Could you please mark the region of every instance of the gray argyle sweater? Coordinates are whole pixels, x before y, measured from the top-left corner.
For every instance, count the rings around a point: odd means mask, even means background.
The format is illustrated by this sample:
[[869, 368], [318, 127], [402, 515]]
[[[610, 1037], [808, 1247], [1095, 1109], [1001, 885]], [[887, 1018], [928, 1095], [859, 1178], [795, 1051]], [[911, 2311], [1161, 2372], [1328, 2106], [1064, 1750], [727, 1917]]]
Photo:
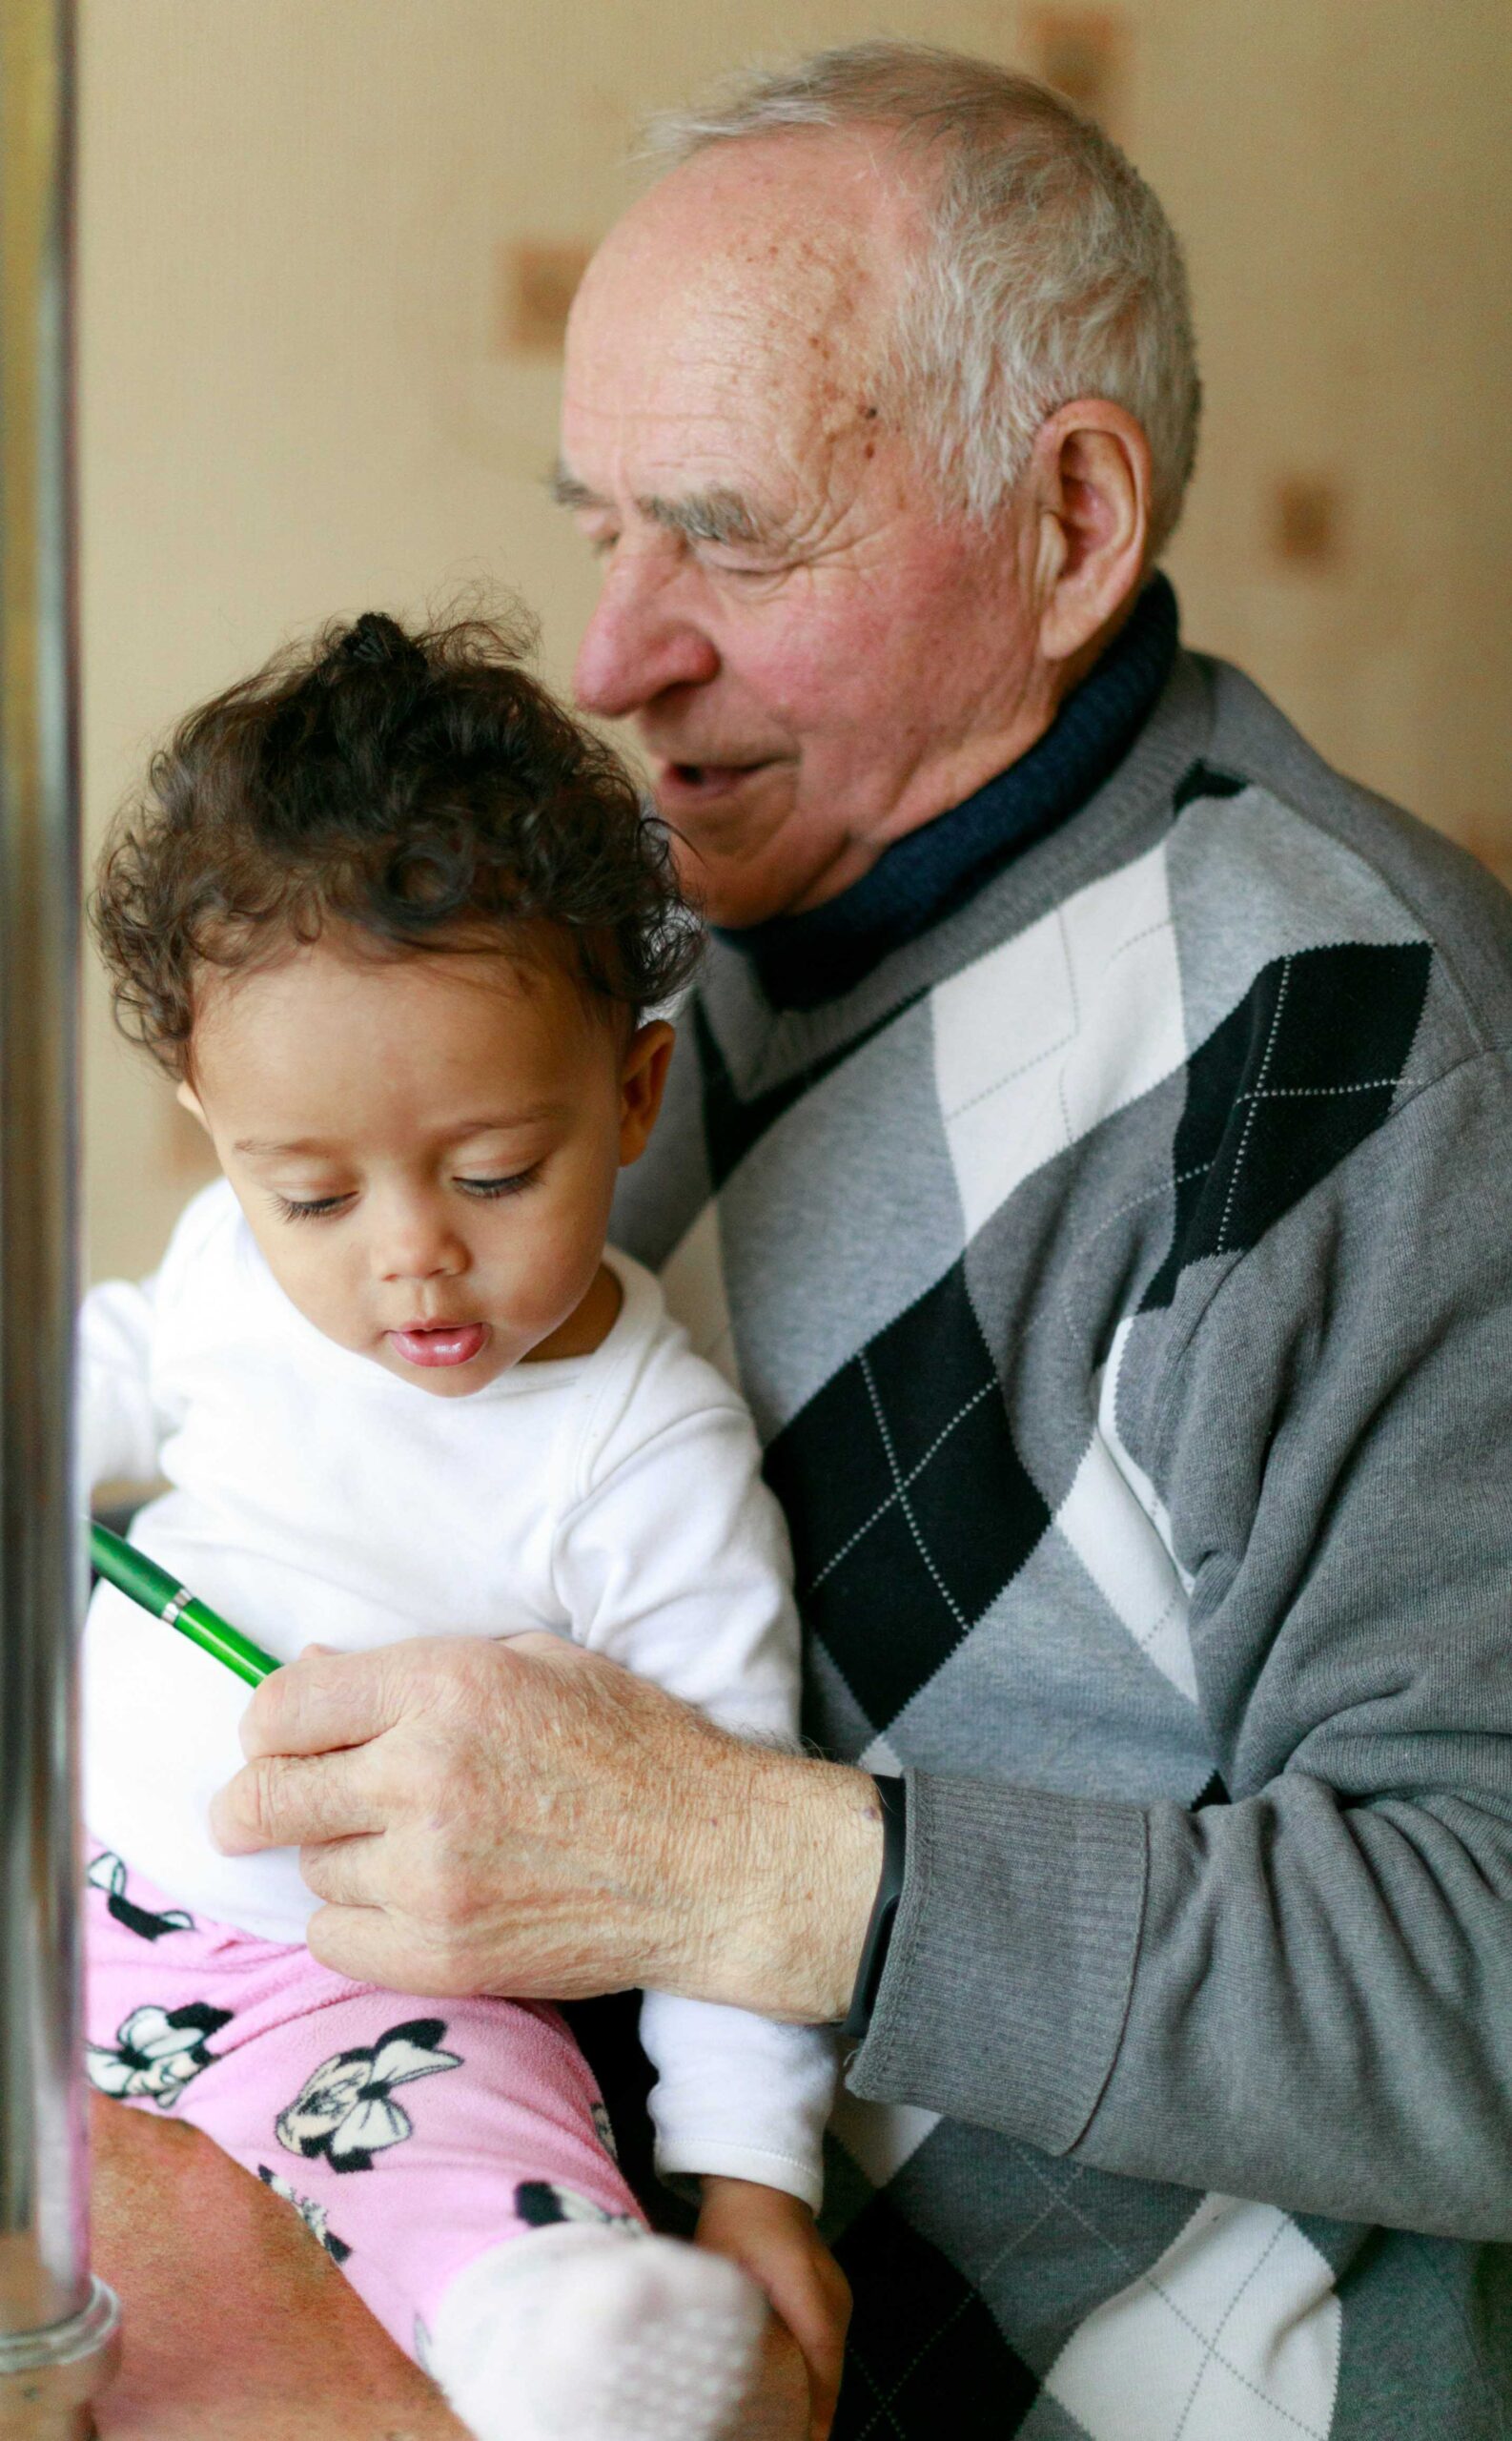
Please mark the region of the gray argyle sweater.
[[1512, 907], [1461, 854], [1325, 768], [1252, 685], [1224, 665], [1182, 653], [1129, 751], [1087, 799], [1036, 827], [921, 931], [771, 994], [760, 961], [716, 943], [682, 1031], [662, 1138], [625, 1191], [617, 1235], [661, 1268], [674, 1309], [747, 1392], [792, 1528], [809, 1648], [810, 1729], [834, 1754], [911, 1775], [909, 1879], [872, 2030], [852, 2062], [830, 2153], [828, 2221], [858, 2293], [841, 2441], [1503, 2441], [1512, 2431]]

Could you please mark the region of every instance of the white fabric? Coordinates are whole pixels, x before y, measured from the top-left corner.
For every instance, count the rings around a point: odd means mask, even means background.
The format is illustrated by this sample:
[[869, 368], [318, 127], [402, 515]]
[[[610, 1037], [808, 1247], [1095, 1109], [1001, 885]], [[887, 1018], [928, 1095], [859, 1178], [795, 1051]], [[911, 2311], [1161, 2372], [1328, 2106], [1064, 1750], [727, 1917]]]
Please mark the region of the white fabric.
[[[1147, 854], [1082, 888], [1031, 925], [936, 986], [931, 995], [936, 1089], [969, 1238], [976, 1233], [1026, 1178], [1183, 1066], [1187, 1046], [1164, 842]], [[1107, 988], [1110, 974], [1122, 967], [1117, 990]]]
[[[88, 1482], [166, 1477], [172, 1488], [138, 1513], [133, 1540], [280, 1661], [313, 1641], [353, 1651], [417, 1636], [555, 1631], [652, 1678], [738, 1732], [790, 1740], [796, 1726], [799, 1646], [786, 1527], [760, 1477], [755, 1433], [738, 1395], [688, 1346], [649, 1274], [618, 1252], [607, 1257], [623, 1291], [619, 1319], [592, 1356], [520, 1364], [468, 1399], [439, 1398], [323, 1338], [284, 1297], [260, 1256], [229, 1186], [219, 1181], [190, 1204], [154, 1280], [95, 1288], [82, 1313], [82, 1444]], [[185, 1906], [266, 1938], [297, 1943], [316, 1906], [291, 1851], [228, 1860], [209, 1842], [208, 1800], [241, 1764], [237, 1729], [248, 1690], [182, 1637], [102, 1585], [93, 1597], [85, 1640], [85, 1807], [92, 1833]], [[820, 2141], [834, 2075], [828, 2038], [705, 2004], [654, 1996], [643, 2030], [662, 2081], [653, 2099], [662, 2168], [745, 2176], [818, 2202]]]
[[1045, 2377], [1045, 2390], [1093, 2441], [1233, 2441], [1238, 2433], [1268, 2441], [1328, 2441], [1338, 2383], [1342, 2314], [1329, 2265], [1294, 2221], [1275, 2206], [1209, 2194], [1158, 2261], [1093, 2312], [1072, 2335]]
[[478, 2258], [448, 2287], [427, 2338], [423, 2361], [479, 2441], [714, 2441], [753, 2429], [740, 2412], [755, 2379], [766, 2305], [760, 2289], [734, 2263], [705, 2249], [664, 2239], [567, 2222], [517, 2239]]

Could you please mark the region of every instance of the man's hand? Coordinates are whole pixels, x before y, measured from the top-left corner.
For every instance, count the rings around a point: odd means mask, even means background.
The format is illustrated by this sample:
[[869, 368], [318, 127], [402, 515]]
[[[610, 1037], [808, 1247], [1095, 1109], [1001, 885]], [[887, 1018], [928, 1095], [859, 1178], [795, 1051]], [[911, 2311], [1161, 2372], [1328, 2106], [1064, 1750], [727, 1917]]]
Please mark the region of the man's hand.
[[809, 2389], [809, 2441], [828, 2441], [837, 2403], [852, 2297], [846, 2276], [818, 2232], [809, 2207], [786, 2193], [737, 2179], [706, 2177], [696, 2242], [736, 2260], [765, 2290], [773, 2308], [803, 2352]]
[[214, 1802], [213, 1832], [228, 1855], [296, 1844], [307, 1883], [325, 1902], [309, 1926], [310, 1950], [333, 1970], [404, 1992], [575, 1999], [642, 1984], [811, 2023], [837, 2019], [847, 2007], [880, 1868], [882, 1835], [874, 1784], [863, 1774], [744, 1743], [652, 1684], [551, 1636], [532, 1635], [501, 1643], [464, 1638], [418, 1641], [345, 1656], [313, 1651], [266, 1680], [251, 1701], [241, 1730], [248, 1764]]

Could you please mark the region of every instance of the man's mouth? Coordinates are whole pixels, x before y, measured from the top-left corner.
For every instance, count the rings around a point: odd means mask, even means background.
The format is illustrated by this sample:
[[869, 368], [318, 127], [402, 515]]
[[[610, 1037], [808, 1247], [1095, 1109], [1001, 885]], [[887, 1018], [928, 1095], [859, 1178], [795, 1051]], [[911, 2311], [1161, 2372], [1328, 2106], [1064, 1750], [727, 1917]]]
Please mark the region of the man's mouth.
[[429, 1325], [419, 1324], [386, 1333], [391, 1346], [408, 1363], [423, 1367], [458, 1365], [470, 1362], [480, 1353], [489, 1337], [488, 1325], [480, 1323]]
[[691, 805], [728, 792], [752, 776], [770, 768], [769, 759], [758, 759], [745, 763], [698, 762], [659, 758], [656, 767], [657, 796], [665, 804]]

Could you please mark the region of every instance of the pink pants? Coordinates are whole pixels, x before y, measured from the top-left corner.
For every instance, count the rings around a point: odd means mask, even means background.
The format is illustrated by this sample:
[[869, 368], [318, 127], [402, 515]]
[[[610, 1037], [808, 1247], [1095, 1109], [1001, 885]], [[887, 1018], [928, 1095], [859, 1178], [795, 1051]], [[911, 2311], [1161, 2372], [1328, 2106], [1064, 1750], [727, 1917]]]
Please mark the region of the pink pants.
[[558, 2013], [547, 2005], [495, 2000], [422, 2001], [352, 1982], [324, 1969], [303, 1949], [268, 1942], [180, 1910], [107, 1851], [91, 1863], [86, 1914], [88, 2069], [99, 2091], [193, 2123], [292, 2205], [401, 2349], [424, 2362], [427, 2329], [442, 2293], [467, 2263], [501, 2242], [562, 2219], [644, 2222], [613, 2160], [607, 2119], [593, 2076]]

